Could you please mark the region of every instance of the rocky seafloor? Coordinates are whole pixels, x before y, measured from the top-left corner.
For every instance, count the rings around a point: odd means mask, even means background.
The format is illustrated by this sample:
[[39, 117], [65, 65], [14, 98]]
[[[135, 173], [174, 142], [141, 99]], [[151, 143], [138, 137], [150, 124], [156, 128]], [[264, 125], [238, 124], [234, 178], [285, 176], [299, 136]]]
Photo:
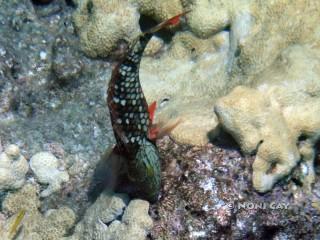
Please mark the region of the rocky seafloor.
[[[29, 0], [0, 1], [0, 178], [3, 182], [0, 191], [1, 210], [0, 217], [0, 233], [4, 235], [21, 207], [27, 210], [15, 239], [225, 239], [320, 239], [320, 179], [317, 173], [311, 192], [307, 193], [301, 188], [303, 167], [297, 166], [291, 175], [277, 184], [271, 192], [259, 195], [252, 186], [252, 163], [255, 156], [244, 156], [230, 136], [222, 132], [214, 142], [200, 147], [177, 143], [167, 136], [157, 142], [162, 159], [163, 184], [159, 201], [153, 204], [138, 199], [132, 200], [125, 194], [115, 194], [105, 191], [100, 194], [95, 202], [91, 201], [89, 192], [96, 166], [106, 152], [115, 143], [106, 105], [106, 86], [111, 73], [112, 63], [110, 59], [92, 59], [85, 56], [80, 49], [79, 40], [72, 23], [72, 16], [76, 5], [71, 1], [54, 0], [49, 4], [39, 4]], [[317, 152], [315, 171], [319, 173], [320, 156]]]

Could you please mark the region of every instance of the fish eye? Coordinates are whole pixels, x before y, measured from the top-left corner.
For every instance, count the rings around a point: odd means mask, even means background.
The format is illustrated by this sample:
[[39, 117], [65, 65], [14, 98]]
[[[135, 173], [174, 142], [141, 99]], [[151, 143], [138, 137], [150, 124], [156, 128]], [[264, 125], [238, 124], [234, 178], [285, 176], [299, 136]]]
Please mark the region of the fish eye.
[[170, 98], [168, 97], [166, 97], [161, 100], [159, 105], [161, 106], [159, 107], [163, 107], [169, 102]]

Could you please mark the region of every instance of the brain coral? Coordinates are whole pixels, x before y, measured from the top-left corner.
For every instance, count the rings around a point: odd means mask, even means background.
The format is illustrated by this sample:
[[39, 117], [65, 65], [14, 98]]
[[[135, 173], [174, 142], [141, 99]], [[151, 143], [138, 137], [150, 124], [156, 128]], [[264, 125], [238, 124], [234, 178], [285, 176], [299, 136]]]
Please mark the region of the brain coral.
[[111, 0], [107, 1], [103, 0], [79, 0], [77, 3], [77, 9], [74, 14], [74, 20], [75, 26], [80, 36], [80, 44], [83, 51], [90, 57], [107, 57], [117, 46], [118, 40], [125, 40], [129, 42], [135, 38], [140, 33], [139, 22], [139, 14], [134, 6], [127, 1], [121, 0]]

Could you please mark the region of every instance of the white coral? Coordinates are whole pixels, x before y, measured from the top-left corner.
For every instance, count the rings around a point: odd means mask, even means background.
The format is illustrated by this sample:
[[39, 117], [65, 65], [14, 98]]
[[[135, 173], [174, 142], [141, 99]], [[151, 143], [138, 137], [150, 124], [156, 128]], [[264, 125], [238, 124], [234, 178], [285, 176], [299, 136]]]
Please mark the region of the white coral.
[[18, 188], [22, 187], [25, 181], [25, 176], [29, 168], [28, 162], [26, 160], [21, 154], [19, 149], [18, 146], [14, 145], [9, 145], [5, 150], [5, 151], [0, 154], [0, 190], [18, 189]]
[[43, 184], [49, 184], [48, 188], [41, 192], [40, 195], [42, 197], [46, 197], [55, 192], [61, 189], [61, 184], [68, 181], [69, 177], [68, 172], [59, 169], [59, 164], [58, 160], [54, 155], [49, 152], [39, 152], [33, 156], [30, 160], [30, 166], [32, 170], [35, 174], [39, 182]]

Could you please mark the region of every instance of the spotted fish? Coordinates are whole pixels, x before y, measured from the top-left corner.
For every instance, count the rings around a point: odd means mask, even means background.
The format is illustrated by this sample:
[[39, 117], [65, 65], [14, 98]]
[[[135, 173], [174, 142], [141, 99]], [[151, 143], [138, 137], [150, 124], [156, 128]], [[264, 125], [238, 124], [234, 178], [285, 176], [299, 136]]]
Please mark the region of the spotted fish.
[[[148, 107], [139, 79], [139, 69], [140, 63], [144, 50], [154, 33], [165, 26], [172, 25], [179, 23], [180, 17], [187, 13], [182, 13], [168, 20], [141, 34], [134, 42], [131, 46], [125, 46], [125, 53], [122, 59], [113, 70], [111, 79], [109, 83], [107, 101], [114, 133], [116, 140], [116, 145], [115, 149], [116, 153], [125, 157], [127, 162], [127, 172], [128, 178], [132, 181], [136, 188], [136, 194], [150, 201], [156, 201], [161, 185], [161, 174], [159, 154], [153, 139], [150, 139], [151, 134], [153, 136], [155, 132], [152, 128], [153, 111], [150, 115]], [[154, 110], [156, 104], [152, 104], [149, 109]]]

